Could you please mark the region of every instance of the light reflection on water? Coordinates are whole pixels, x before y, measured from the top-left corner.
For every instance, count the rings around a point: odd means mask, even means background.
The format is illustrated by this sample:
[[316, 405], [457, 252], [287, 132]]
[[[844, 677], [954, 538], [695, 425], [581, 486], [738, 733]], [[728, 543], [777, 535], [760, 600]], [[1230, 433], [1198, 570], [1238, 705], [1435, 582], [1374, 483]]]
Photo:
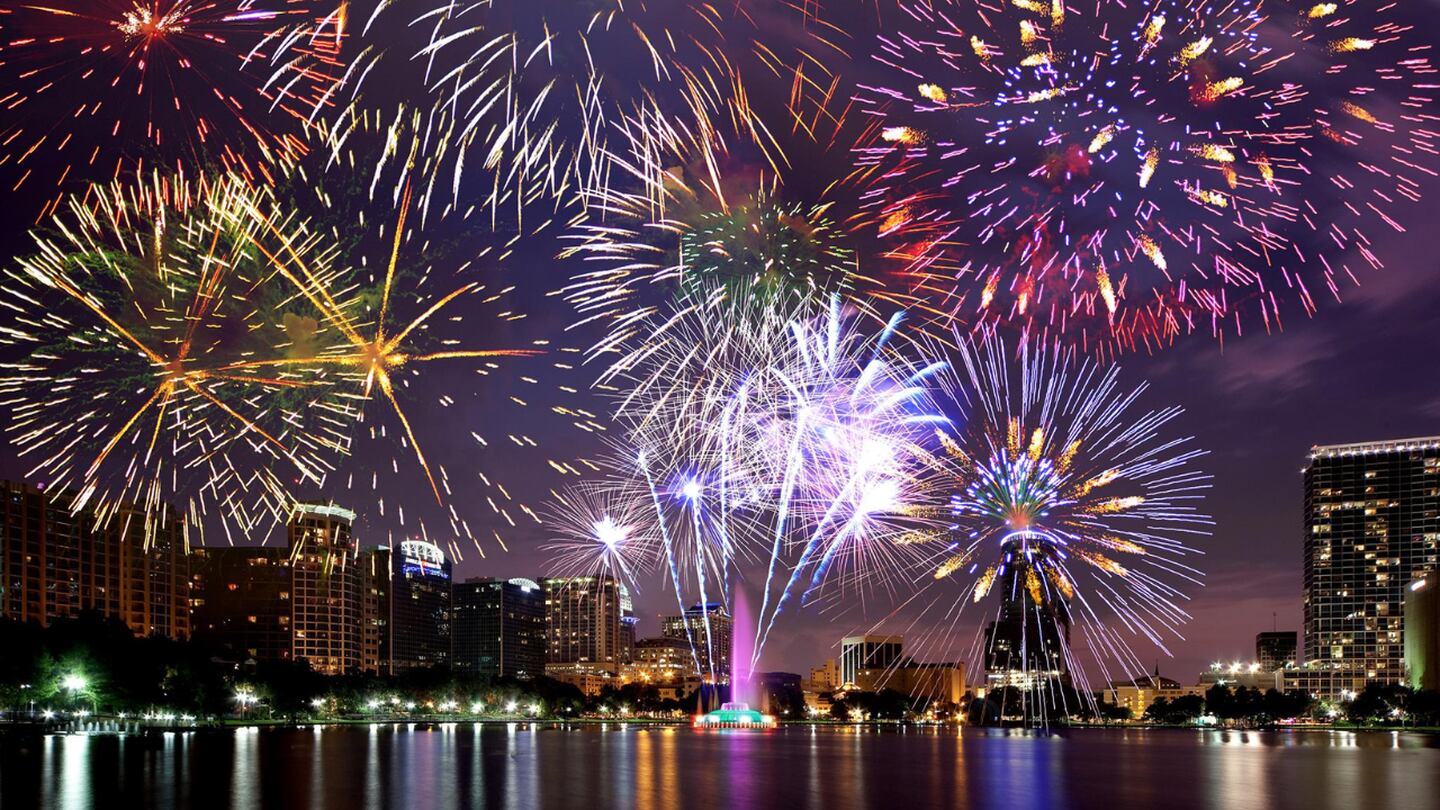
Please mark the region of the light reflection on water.
[[138, 806], [210, 810], [291, 807], [379, 810], [392, 807], [583, 808], [821, 807], [831, 810], [877, 806], [914, 810], [936, 806], [1025, 810], [1058, 807], [1138, 808], [1151, 807], [1245, 810], [1252, 808], [1433, 808], [1440, 793], [1440, 739], [1403, 733], [1087, 730], [1041, 735], [1026, 732], [968, 729], [891, 731], [795, 727], [772, 732], [695, 732], [690, 729], [595, 726], [569, 729], [530, 723], [444, 724], [219, 731], [123, 737], [105, 736], [0, 737], [0, 807], [81, 809]]

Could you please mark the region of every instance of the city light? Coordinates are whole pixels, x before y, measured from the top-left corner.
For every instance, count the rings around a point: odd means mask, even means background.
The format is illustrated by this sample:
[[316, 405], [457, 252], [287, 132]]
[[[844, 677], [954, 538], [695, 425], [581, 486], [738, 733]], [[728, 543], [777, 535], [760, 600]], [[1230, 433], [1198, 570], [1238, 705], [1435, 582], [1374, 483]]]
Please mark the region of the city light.
[[77, 692], [85, 690], [88, 685], [88, 681], [84, 676], [76, 674], [68, 674], [62, 680], [62, 687], [66, 690], [72, 692]]

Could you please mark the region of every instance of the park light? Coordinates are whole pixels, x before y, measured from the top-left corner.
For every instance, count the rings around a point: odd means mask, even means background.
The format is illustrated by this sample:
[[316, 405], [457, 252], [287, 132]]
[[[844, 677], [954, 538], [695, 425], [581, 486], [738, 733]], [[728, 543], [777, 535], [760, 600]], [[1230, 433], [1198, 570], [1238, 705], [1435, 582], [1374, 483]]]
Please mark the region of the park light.
[[88, 680], [82, 675], [72, 673], [63, 677], [62, 682], [62, 687], [66, 690], [72, 692], [77, 692], [82, 691], [88, 687]]
[[479, 714], [483, 712], [485, 707], [483, 702], [476, 702], [472, 704], [471, 711], [475, 714]]
[[366, 706], [367, 710], [373, 711], [377, 709], [381, 706], [381, 702], [378, 700], [372, 699], [366, 702]]
[[505, 712], [508, 714], [512, 714], [516, 711], [517, 707], [517, 703], [512, 700], [505, 703]]
[[317, 697], [311, 700], [310, 704], [314, 709], [318, 709], [322, 708], [325, 704], [325, 699]]
[[54, 711], [47, 709], [42, 712], [42, 717], [47, 720], [54, 718]]
[[247, 709], [256, 704], [259, 700], [255, 693], [247, 689], [237, 690], [234, 698], [236, 702], [240, 704], [243, 708]]
[[527, 707], [528, 712], [533, 716], [540, 712], [540, 708], [539, 704], [533, 703]]

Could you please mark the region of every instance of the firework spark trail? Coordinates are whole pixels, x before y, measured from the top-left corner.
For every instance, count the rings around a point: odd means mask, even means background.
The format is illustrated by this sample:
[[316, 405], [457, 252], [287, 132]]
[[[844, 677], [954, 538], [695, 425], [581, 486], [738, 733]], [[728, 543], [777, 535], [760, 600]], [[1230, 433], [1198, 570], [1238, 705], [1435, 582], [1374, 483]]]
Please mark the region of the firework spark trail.
[[[702, 290], [695, 301], [687, 296], [651, 318], [663, 327], [642, 324], [636, 346], [624, 348], [604, 376], [617, 395], [618, 442], [643, 453], [649, 488], [680, 608], [685, 591], [694, 591], [708, 605], [712, 581], [727, 601], [733, 596], [731, 576], [753, 561], [767, 569], [756, 620], [756, 661], [780, 613], [801, 590], [806, 602], [824, 585], [844, 589], [878, 575], [875, 566], [888, 562], [890, 538], [928, 520], [910, 483], [924, 455], [917, 445], [941, 417], [926, 408], [931, 379], [944, 364], [913, 361], [903, 352], [914, 344], [893, 339], [902, 320], [896, 315], [874, 336], [834, 297], [820, 315], [805, 302], [759, 305]], [[834, 576], [840, 560], [845, 560], [844, 576]]]
[[[636, 456], [636, 463], [643, 476], [654, 507], [656, 523], [662, 542], [665, 556], [678, 607], [683, 618], [685, 614], [685, 605], [682, 589], [682, 580], [680, 576], [676, 550], [667, 527], [667, 519], [643, 450]], [[682, 620], [696, 673], [701, 671], [699, 656], [689, 621]]]
[[[379, 3], [353, 36], [341, 90], [330, 94], [344, 99], [322, 123], [340, 138], [350, 123], [373, 113], [414, 115], [420, 123], [400, 135], [422, 145], [413, 173], [420, 178], [422, 214], [469, 211], [473, 193], [481, 192], [480, 206], [493, 213], [552, 215], [608, 182], [605, 154], [613, 122], [645, 106], [664, 113], [669, 126], [694, 132], [715, 132], [723, 124], [777, 166], [785, 163], [779, 135], [772, 127], [788, 121], [790, 131], [808, 140], [825, 127], [838, 80], [826, 65], [844, 53], [832, 41], [840, 32], [787, 0], [765, 0], [732, 7], [696, 1], [445, 0], [425, 4]], [[415, 84], [392, 88], [375, 80], [387, 59], [411, 63], [390, 68], [421, 72]], [[418, 37], [415, 48], [393, 45]]]
[[710, 139], [668, 135], [663, 127], [637, 124], [625, 134], [626, 154], [611, 153], [611, 183], [589, 194], [588, 206], [598, 214], [594, 222], [577, 225], [561, 258], [579, 260], [581, 268], [560, 292], [580, 316], [571, 329], [594, 324], [605, 330], [589, 352], [601, 356], [632, 340], [650, 315], [678, 297], [700, 300], [700, 292], [746, 301], [751, 305], [785, 308], [804, 302], [822, 304], [833, 293], [854, 297], [854, 288], [864, 280], [857, 251], [831, 215], [829, 203], [807, 204], [789, 200], [777, 173], [735, 164], [736, 158]]
[[878, 122], [856, 148], [866, 174], [869, 210], [852, 218], [851, 227], [883, 235], [898, 266], [875, 295], [929, 314], [942, 334], [954, 321], [980, 327], [1006, 322], [1104, 354], [1163, 346], [1182, 334], [1208, 330], [1221, 340], [1257, 323], [1267, 331], [1282, 328], [1286, 310], [1315, 314], [1317, 293], [1340, 299], [1343, 287], [1360, 282], [1360, 269], [1380, 267], [1374, 227], [1403, 230], [1400, 215], [1437, 175], [1435, 84], [1427, 46], [1410, 41], [1418, 27], [1398, 4], [1368, 0], [1318, 5], [1314, 16], [1268, 0], [1163, 0], [1073, 8], [1056, 21], [1042, 4], [977, 5], [964, 0], [909, 0], [877, 40], [873, 58], [882, 76], [857, 92], [857, 112]]

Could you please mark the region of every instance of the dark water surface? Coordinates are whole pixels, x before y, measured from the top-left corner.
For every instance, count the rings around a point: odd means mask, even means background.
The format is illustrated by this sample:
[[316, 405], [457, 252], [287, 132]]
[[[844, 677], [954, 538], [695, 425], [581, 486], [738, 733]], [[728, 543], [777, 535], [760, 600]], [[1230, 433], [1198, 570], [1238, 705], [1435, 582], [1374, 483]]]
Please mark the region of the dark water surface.
[[439, 724], [192, 732], [153, 737], [57, 736], [0, 742], [0, 808], [343, 808], [638, 808], [899, 808], [1141, 808], [1440, 808], [1440, 739], [1416, 734], [1317, 732], [1272, 733], [1169, 730], [1076, 730], [1047, 735], [985, 730], [861, 731], [799, 727], [770, 732], [697, 732], [690, 729]]

